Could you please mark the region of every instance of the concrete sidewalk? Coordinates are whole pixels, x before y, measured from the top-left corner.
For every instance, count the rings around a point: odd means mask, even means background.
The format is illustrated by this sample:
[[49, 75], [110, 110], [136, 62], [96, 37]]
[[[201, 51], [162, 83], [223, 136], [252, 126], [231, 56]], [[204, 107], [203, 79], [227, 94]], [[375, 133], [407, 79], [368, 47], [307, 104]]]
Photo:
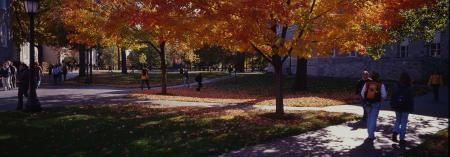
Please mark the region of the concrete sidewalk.
[[[252, 146], [237, 150], [227, 154], [221, 155], [221, 157], [262, 157], [266, 156], [275, 157], [281, 156], [286, 157], [294, 156], [299, 157], [370, 157], [393, 156], [397, 156], [403, 151], [414, 147], [423, 142], [425, 138], [443, 129], [448, 128], [448, 119], [411, 114], [409, 120], [406, 139], [407, 143], [405, 148], [401, 149], [398, 144], [391, 141], [392, 129], [395, 118], [395, 113], [391, 111], [380, 111], [377, 125], [376, 140], [372, 142], [366, 141], [367, 135], [366, 123], [361, 121], [352, 121], [339, 125], [332, 126], [298, 135], [277, 140], [269, 143]], [[291, 109], [300, 110], [322, 110], [330, 112], [345, 112], [359, 114], [362, 112], [361, 107], [350, 105], [343, 105], [320, 108], [287, 108], [287, 110]], [[271, 106], [260, 107], [266, 109], [275, 109]]]

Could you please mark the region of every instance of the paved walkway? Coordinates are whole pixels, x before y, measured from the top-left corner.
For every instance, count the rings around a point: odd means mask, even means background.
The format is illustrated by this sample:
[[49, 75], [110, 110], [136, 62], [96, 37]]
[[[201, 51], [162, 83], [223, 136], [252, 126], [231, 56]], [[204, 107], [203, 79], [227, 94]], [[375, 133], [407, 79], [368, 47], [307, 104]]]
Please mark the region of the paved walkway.
[[[44, 84], [42, 88], [37, 89], [37, 93], [40, 101], [43, 107], [53, 107], [57, 106], [78, 105], [100, 104], [113, 103], [131, 103], [137, 100], [133, 99], [127, 98], [128, 93], [131, 91], [141, 90], [137, 88], [121, 88], [106, 86], [82, 86], [54, 85], [50, 84]], [[17, 103], [17, 90], [12, 90], [8, 91], [0, 91], [0, 110], [15, 110]], [[226, 79], [231, 78], [227, 76], [226, 77], [222, 77], [210, 79], [203, 81], [203, 84], [207, 84]], [[167, 88], [178, 88], [184, 85], [176, 85], [174, 86], [170, 86]], [[160, 90], [162, 87], [155, 87], [150, 90]], [[191, 83], [191, 87], [196, 87], [196, 83]], [[26, 97], [23, 101], [26, 102]], [[195, 91], [195, 88], [191, 89]]]

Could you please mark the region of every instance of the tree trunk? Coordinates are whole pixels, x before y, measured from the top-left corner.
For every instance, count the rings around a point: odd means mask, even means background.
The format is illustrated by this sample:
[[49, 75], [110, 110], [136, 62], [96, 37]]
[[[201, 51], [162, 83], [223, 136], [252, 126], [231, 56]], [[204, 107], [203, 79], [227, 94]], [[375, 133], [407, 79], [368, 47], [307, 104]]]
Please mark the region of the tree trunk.
[[148, 52], [146, 60], [148, 68], [150, 69], [150, 68], [152, 64], [151, 55], [152, 57], [151, 52], [154, 51], [150, 44], [148, 44], [148, 46], [149, 52]]
[[126, 53], [125, 48], [121, 48], [121, 56], [122, 60], [121, 62], [122, 70], [122, 74], [127, 74], [127, 64]]
[[44, 57], [43, 59], [44, 55], [43, 48], [42, 44], [38, 43], [37, 47], [38, 49], [38, 62], [41, 67], [42, 65], [43, 61]]
[[161, 94], [167, 94], [167, 75], [166, 70], [165, 53], [165, 42], [161, 42], [159, 46], [160, 46], [160, 50], [159, 52], [161, 63]]
[[297, 57], [297, 61], [296, 76], [294, 85], [294, 89], [301, 90], [306, 90], [307, 86], [307, 59], [303, 57]]
[[118, 55], [117, 59], [118, 58], [117, 62], [118, 68], [118, 70], [121, 69], [121, 52], [120, 48], [117, 48]]
[[86, 65], [86, 57], [85, 53], [86, 49], [84, 46], [80, 46], [79, 49], [79, 76], [82, 77], [86, 76], [86, 67], [85, 69]]
[[236, 57], [235, 68], [238, 73], [239, 72], [244, 72], [245, 70], [245, 53], [240, 53], [236, 55], [237, 59]]
[[276, 102], [276, 114], [278, 115], [282, 115], [284, 114], [283, 95], [283, 88], [282, 90], [283, 84], [282, 63], [282, 61], [281, 56], [277, 55], [273, 55], [272, 58], [272, 64], [274, 68], [275, 82], [275, 89], [274, 87], [275, 92]]

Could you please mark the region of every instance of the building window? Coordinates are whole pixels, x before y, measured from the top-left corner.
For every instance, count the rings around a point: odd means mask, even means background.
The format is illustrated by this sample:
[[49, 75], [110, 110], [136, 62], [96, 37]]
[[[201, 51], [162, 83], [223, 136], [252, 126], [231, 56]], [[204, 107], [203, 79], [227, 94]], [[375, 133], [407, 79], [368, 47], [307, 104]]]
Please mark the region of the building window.
[[428, 43], [430, 44], [426, 44], [426, 53], [428, 56], [435, 57], [440, 57], [440, 43]]
[[400, 48], [397, 55], [398, 58], [404, 58], [408, 57], [408, 46], [400, 46]]

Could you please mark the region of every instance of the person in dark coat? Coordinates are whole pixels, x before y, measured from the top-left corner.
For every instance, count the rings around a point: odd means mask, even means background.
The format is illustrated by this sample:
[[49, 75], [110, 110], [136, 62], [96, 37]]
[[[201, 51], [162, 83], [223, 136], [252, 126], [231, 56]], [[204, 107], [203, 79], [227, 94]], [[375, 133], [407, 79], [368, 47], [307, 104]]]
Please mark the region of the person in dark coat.
[[397, 143], [397, 135], [400, 135], [400, 145], [404, 145], [405, 143], [405, 139], [406, 129], [408, 121], [408, 117], [409, 113], [413, 112], [414, 108], [414, 101], [415, 91], [413, 87], [412, 86], [412, 82], [410, 77], [407, 73], [403, 72], [401, 75], [396, 87], [394, 90], [393, 94], [392, 94], [390, 103], [391, 107], [395, 112], [396, 116], [396, 118], [393, 130], [392, 140]]
[[18, 70], [16, 82], [18, 87], [19, 87], [18, 92], [18, 104], [16, 109], [19, 110], [23, 110], [23, 96], [28, 97], [28, 90], [29, 86], [30, 72], [28, 66], [24, 63], [19, 63], [19, 70]]
[[196, 78], [195, 79], [195, 80], [198, 84], [197, 89], [195, 90], [199, 91], [200, 91], [200, 90], [202, 87], [202, 75], [201, 73], [197, 74]]
[[355, 90], [355, 94], [360, 96], [361, 105], [363, 109], [363, 116], [362, 121], [365, 121], [367, 117], [367, 111], [365, 105], [366, 103], [361, 96], [360, 93], [362, 89], [366, 82], [372, 80], [369, 77], [369, 72], [367, 71], [363, 71], [362, 76], [361, 74], [361, 78], [362, 79], [358, 80]]

